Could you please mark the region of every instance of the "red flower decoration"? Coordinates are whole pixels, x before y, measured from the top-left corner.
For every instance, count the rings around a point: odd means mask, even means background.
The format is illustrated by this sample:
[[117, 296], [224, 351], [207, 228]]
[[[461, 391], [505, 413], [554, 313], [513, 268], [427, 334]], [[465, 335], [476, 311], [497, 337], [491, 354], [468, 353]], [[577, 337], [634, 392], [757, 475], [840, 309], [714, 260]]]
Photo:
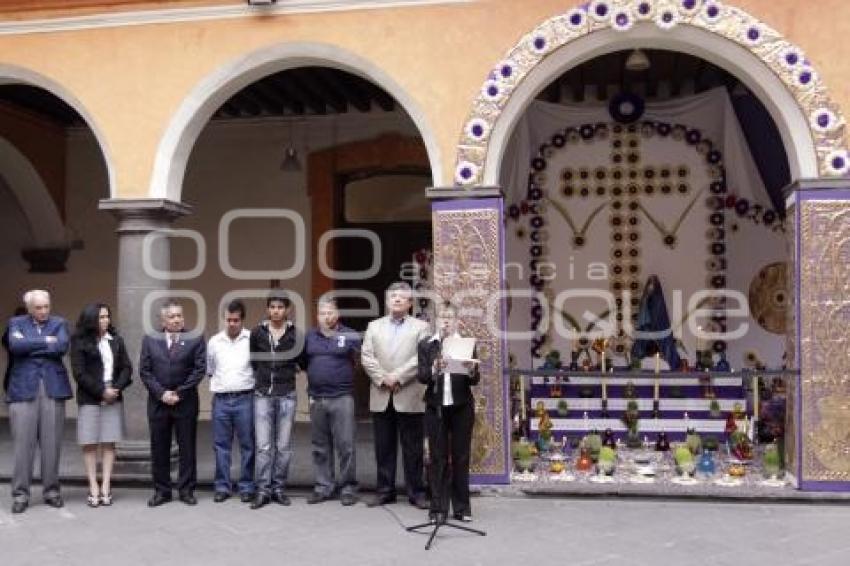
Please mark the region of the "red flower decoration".
[[734, 208], [736, 204], [737, 200], [737, 197], [733, 195], [728, 195], [725, 200], [725, 204], [726, 208]]

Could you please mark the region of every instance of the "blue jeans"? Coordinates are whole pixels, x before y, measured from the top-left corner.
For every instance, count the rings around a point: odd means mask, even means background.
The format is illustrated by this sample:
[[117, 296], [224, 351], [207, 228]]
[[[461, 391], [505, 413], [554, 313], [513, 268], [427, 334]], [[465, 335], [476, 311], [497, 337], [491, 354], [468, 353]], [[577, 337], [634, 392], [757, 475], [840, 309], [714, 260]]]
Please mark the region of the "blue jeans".
[[253, 394], [214, 394], [212, 409], [213, 439], [216, 464], [214, 486], [216, 492], [230, 493], [232, 488], [231, 475], [231, 451], [234, 431], [240, 446], [240, 474], [238, 489], [240, 494], [253, 494], [255, 490], [253, 475], [254, 471], [254, 417]]
[[291, 434], [295, 416], [296, 402], [296, 395], [294, 391], [284, 396], [271, 396], [255, 395], [254, 400], [256, 444], [256, 481], [258, 493], [268, 494], [283, 491], [285, 487], [292, 455]]
[[312, 429], [312, 454], [315, 476], [315, 484], [314, 491], [325, 497], [332, 496], [338, 486], [335, 476], [334, 447], [339, 463], [339, 488], [341, 494], [354, 494], [357, 488], [356, 473], [355, 438], [355, 407], [353, 395], [344, 395], [336, 398], [311, 398], [310, 410]]

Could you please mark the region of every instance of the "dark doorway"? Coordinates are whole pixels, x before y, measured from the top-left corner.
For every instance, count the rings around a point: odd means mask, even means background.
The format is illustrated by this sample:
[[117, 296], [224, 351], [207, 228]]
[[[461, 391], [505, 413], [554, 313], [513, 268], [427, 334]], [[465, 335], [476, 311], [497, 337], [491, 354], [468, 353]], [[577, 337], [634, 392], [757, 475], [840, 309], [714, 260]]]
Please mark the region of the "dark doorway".
[[[334, 287], [338, 290], [354, 291], [374, 298], [372, 309], [377, 302], [378, 313], [374, 316], [345, 316], [344, 323], [358, 331], [364, 331], [372, 319], [384, 314], [384, 290], [393, 282], [409, 278], [412, 271], [409, 266], [416, 252], [425, 248], [430, 249], [432, 240], [430, 216], [430, 204], [425, 196], [425, 189], [431, 182], [430, 172], [417, 168], [395, 170], [363, 171], [338, 176], [334, 201], [337, 228], [362, 230], [372, 232], [380, 243], [380, 263], [375, 276], [360, 280], [335, 280]], [[339, 271], [367, 271], [376, 260], [372, 242], [365, 238], [351, 237], [336, 239], [334, 252], [335, 269]], [[368, 416], [369, 380], [364, 373], [356, 378], [355, 395], [358, 416]], [[370, 309], [369, 299], [340, 296], [338, 301], [341, 309]]]

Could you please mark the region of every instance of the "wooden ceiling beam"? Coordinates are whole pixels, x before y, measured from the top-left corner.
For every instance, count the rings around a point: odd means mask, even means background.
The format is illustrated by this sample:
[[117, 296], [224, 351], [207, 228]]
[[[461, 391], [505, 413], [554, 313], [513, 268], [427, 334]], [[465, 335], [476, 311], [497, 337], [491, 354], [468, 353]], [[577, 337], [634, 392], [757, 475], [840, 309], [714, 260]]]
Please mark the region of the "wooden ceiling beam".
[[327, 108], [323, 101], [305, 91], [295, 75], [291, 75], [289, 70], [268, 78], [289, 97], [300, 102], [305, 108], [305, 115], [309, 108], [313, 113], [322, 115], [327, 114]]
[[263, 108], [254, 100], [251, 97], [247, 96], [245, 91], [243, 90], [231, 97], [230, 101], [235, 107], [239, 109], [240, 115], [244, 115], [250, 117], [257, 117], [263, 114]]
[[325, 105], [337, 113], [345, 113], [347, 110], [347, 102], [345, 98], [333, 89], [329, 88], [319, 80], [315, 71], [311, 68], [301, 68], [289, 71], [296, 75], [304, 88], [306, 90], [324, 101]]
[[304, 114], [305, 108], [303, 103], [286, 95], [280, 87], [275, 83], [266, 79], [264, 79], [254, 84], [258, 90], [279, 103], [282, 108], [281, 115], [285, 114], [285, 110], [289, 108], [293, 114]]
[[360, 112], [368, 112], [371, 108], [371, 103], [370, 98], [362, 93], [356, 86], [352, 75], [343, 75], [342, 72], [333, 70], [328, 68], [316, 68], [315, 71], [320, 80], [329, 86], [328, 87], [340, 92], [347, 99], [348, 103]]

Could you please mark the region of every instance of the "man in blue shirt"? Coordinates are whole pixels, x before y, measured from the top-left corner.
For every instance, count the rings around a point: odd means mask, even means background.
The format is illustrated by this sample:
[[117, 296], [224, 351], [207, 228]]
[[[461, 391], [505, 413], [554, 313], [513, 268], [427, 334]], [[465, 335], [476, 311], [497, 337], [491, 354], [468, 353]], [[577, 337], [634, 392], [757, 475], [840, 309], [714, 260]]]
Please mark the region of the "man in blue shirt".
[[42, 489], [45, 503], [58, 509], [63, 506], [59, 483], [59, 463], [65, 416], [65, 400], [72, 398], [72, 389], [62, 360], [69, 347], [69, 338], [65, 319], [50, 315], [51, 305], [49, 293], [42, 290], [32, 290], [23, 295], [28, 314], [11, 318], [6, 331], [11, 367], [8, 379], [7, 398], [14, 451], [14, 468], [12, 480], [13, 513], [23, 513], [28, 507], [36, 446], [41, 454]]
[[306, 337], [305, 349], [307, 361], [308, 389], [312, 427], [312, 456], [315, 473], [315, 487], [307, 502], [312, 505], [332, 498], [336, 487], [333, 449], [336, 445], [336, 457], [339, 462], [339, 478], [340, 500], [343, 506], [354, 505], [357, 500], [356, 492], [357, 488], [355, 460], [355, 407], [353, 395], [353, 381], [356, 361], [360, 356], [361, 340], [355, 331], [339, 323], [339, 310], [334, 298], [324, 296], [318, 300], [317, 311], [318, 327], [310, 330]]

